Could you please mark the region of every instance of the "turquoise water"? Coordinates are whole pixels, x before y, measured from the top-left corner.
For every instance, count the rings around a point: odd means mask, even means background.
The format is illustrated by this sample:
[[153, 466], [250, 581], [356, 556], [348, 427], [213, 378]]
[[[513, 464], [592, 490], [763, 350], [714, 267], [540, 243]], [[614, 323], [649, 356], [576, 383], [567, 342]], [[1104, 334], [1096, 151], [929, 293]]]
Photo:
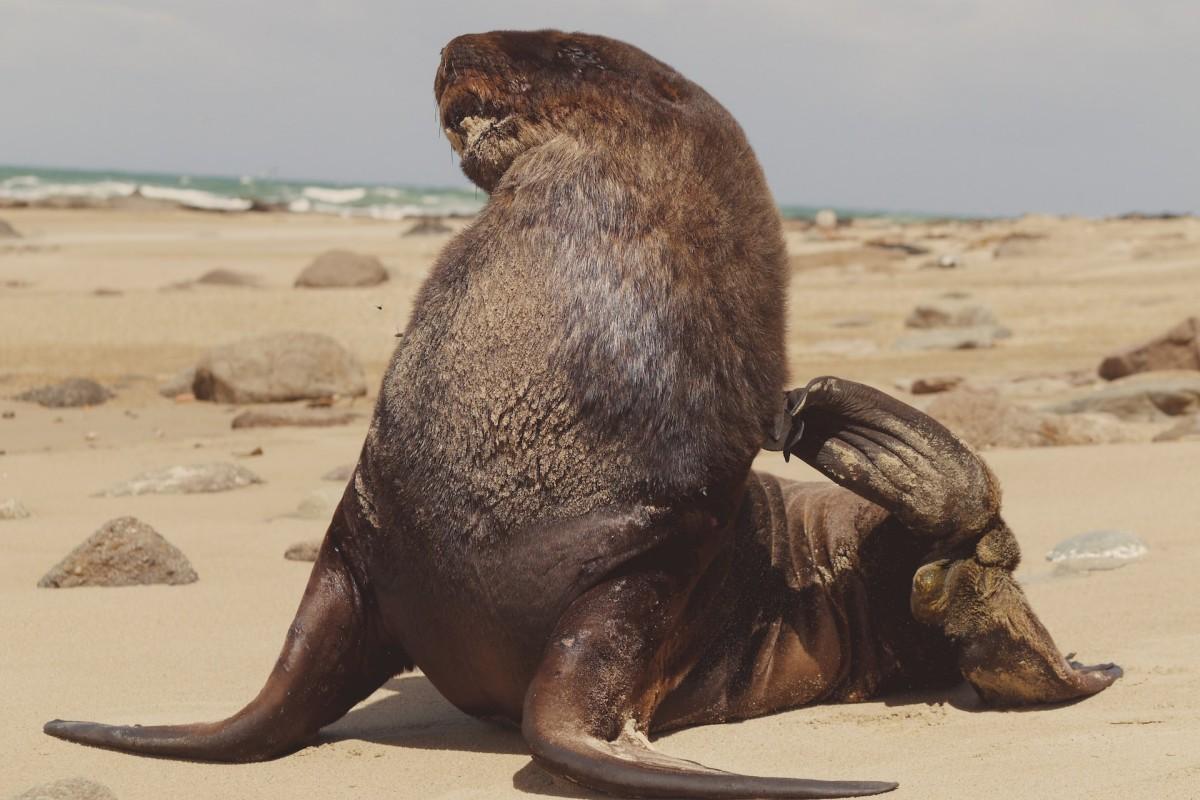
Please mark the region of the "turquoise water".
[[[0, 199], [35, 203], [54, 197], [71, 197], [98, 203], [136, 195], [176, 203], [182, 206], [210, 210], [241, 211], [264, 205], [300, 213], [321, 213], [389, 219], [435, 215], [471, 215], [486, 202], [486, 194], [470, 189], [445, 188], [379, 184], [356, 184], [321, 181], [289, 180], [258, 176], [231, 177], [104, 170], [0, 166]], [[932, 215], [834, 207], [840, 218], [888, 217], [903, 220], [927, 219]], [[810, 219], [823, 207], [815, 206], [783, 205], [780, 212], [789, 219]]]
[[0, 198], [20, 201], [37, 202], [53, 197], [74, 197], [98, 202], [137, 195], [201, 209], [235, 211], [248, 210], [254, 204], [273, 206], [299, 213], [311, 212], [393, 219], [422, 215], [474, 214], [482, 205], [487, 195], [471, 190], [390, 185], [344, 184], [325, 181], [285, 180], [271, 177], [249, 176], [231, 177], [101, 170], [0, 166]]

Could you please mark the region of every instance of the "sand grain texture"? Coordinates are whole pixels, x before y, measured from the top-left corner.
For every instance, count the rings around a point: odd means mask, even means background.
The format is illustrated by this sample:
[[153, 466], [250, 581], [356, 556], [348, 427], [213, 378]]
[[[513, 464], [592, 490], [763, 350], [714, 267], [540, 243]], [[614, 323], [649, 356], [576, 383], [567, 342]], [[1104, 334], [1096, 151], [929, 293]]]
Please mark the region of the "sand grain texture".
[[[401, 237], [402, 225], [311, 216], [10, 209], [5, 216], [40, 248], [0, 256], [0, 280], [36, 284], [0, 292], [0, 410], [19, 415], [0, 424], [0, 497], [18, 497], [36, 516], [0, 525], [0, 678], [6, 694], [0, 737], [0, 798], [74, 774], [101, 782], [122, 800], [319, 797], [323, 800], [578, 797], [580, 792], [533, 767], [518, 733], [469, 718], [448, 705], [420, 674], [394, 679], [325, 731], [321, 744], [269, 763], [232, 766], [141, 758], [73, 745], [44, 736], [40, 726], [55, 717], [144, 724], [214, 720], [234, 712], [258, 692], [279, 651], [312, 566], [280, 557], [289, 546], [322, 536], [328, 519], [286, 516], [333, 465], [354, 463], [363, 442], [367, 416], [341, 427], [231, 429], [232, 407], [162, 398], [159, 384], [230, 339], [298, 329], [326, 332], [363, 362], [370, 397], [443, 237]], [[984, 456], [1003, 483], [1005, 513], [1027, 555], [1020, 573], [1032, 603], [1062, 649], [1085, 661], [1116, 661], [1126, 674], [1110, 691], [1072, 706], [1015, 713], [983, 711], [968, 689], [803, 709], [740, 724], [689, 729], [660, 739], [661, 750], [722, 768], [770, 775], [899, 780], [895, 800], [1054, 798], [1192, 800], [1200, 795], [1200, 496], [1196, 489], [1200, 441], [1148, 442], [1131, 443], [990, 450]], [[1200, 290], [1200, 225], [1196, 220], [1098, 222], [1031, 217], [985, 224], [853, 225], [817, 232], [790, 225], [786, 236], [798, 267], [789, 290], [789, 353], [793, 386], [826, 372], [888, 388], [899, 376], [950, 375], [1017, 388], [1031, 408], [1066, 400], [1077, 390], [1066, 380], [1017, 381], [1020, 376], [1094, 372], [1102, 357], [1159, 337], [1167, 326], [1195, 314]], [[37, 589], [37, 579], [87, 532], [122, 514], [147, 519], [187, 555], [202, 579], [186, 587]], [[947, 292], [967, 292], [1014, 332], [987, 350], [894, 351], [913, 306]], [[249, 491], [91, 498], [95, 489], [164, 465], [227, 461], [260, 446], [253, 471], [265, 481]], [[1100, 529], [1135, 531], [1150, 547], [1145, 557], [1118, 570], [1056, 578], [1044, 554], [1069, 535]], [[297, 266], [334, 247], [375, 253], [393, 269], [390, 281], [375, 287], [322, 292], [292, 289]], [[119, 388], [117, 397], [95, 408], [48, 409], [3, 398], [76, 374]], [[202, 291], [160, 292], [159, 287], [229, 265], [259, 278], [260, 290], [210, 285]], [[876, 346], [831, 354], [812, 348], [850, 318], [872, 320], [853, 333]], [[916, 243], [932, 253], [909, 256], [865, 244], [879, 237]], [[787, 475], [812, 478], [809, 469], [767, 453], [759, 462]], [[958, 259], [955, 270], [921, 268], [942, 255]], [[122, 290], [118, 297], [90, 296], [98, 284]]]

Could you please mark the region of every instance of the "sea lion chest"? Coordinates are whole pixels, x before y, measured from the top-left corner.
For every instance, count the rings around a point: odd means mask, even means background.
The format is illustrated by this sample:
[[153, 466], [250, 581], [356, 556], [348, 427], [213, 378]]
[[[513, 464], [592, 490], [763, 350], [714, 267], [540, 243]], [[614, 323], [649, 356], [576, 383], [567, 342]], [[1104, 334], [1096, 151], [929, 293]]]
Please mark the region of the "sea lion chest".
[[539, 533], [547, 524], [626, 504], [636, 493], [639, 473], [628, 443], [595, 431], [582, 411], [572, 379], [555, 359], [556, 345], [564, 335], [571, 290], [557, 281], [552, 265], [497, 255], [487, 248], [485, 231], [476, 231], [448, 248], [419, 298], [408, 329], [388, 371], [359, 470], [375, 516], [375, 580], [385, 620], [419, 666], [451, 701], [477, 715], [519, 715], [521, 698], [549, 632], [575, 584], [571, 579], [530, 571], [528, 560], [513, 556], [536, 548]]

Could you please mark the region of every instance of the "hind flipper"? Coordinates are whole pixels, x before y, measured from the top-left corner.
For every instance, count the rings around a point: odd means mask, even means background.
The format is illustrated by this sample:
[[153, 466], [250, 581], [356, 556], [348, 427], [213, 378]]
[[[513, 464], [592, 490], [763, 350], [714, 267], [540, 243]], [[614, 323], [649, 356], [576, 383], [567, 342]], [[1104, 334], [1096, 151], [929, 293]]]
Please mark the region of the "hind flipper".
[[655, 751], [645, 737], [656, 707], [671, 687], [670, 669], [663, 666], [672, 656], [672, 642], [695, 570], [686, 547], [677, 552], [661, 553], [596, 586], [573, 603], [559, 622], [525, 698], [522, 731], [537, 763], [548, 771], [590, 788], [622, 796], [649, 797], [682, 797], [732, 800], [736, 798], [815, 798], [865, 796], [890, 791], [897, 784], [878, 782], [843, 782], [745, 776], [717, 770]]
[[335, 513], [281, 653], [268, 680], [258, 696], [235, 715], [221, 722], [155, 726], [126, 726], [59, 720], [48, 722], [43, 729], [48, 735], [87, 745], [147, 755], [203, 761], [244, 762], [267, 760], [289, 753], [308, 742], [320, 728], [336, 720], [395, 674], [413, 666], [402, 649], [385, 647], [378, 632], [377, 615], [372, 596], [346, 553], [349, 526], [342, 504]]
[[908, 529], [945, 549], [979, 539], [1002, 524], [999, 519], [1000, 497], [999, 484], [983, 461], [953, 433], [924, 413], [870, 386], [826, 375], [811, 381], [806, 387], [787, 393], [787, 411], [781, 415], [769, 448], [796, 455], [840, 485], [888, 510]]

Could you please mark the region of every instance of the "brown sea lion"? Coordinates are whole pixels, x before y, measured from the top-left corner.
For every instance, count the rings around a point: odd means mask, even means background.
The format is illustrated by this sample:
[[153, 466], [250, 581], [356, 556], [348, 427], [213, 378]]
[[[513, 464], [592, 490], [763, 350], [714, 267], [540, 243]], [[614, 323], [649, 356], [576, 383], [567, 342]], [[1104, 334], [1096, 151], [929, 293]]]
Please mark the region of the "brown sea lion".
[[855, 796], [888, 791], [895, 784], [746, 777], [659, 754], [645, 737], [656, 730], [749, 717], [817, 701], [859, 699], [897, 686], [940, 685], [966, 675], [994, 703], [1054, 702], [1093, 693], [1114, 680], [1116, 670], [1079, 668], [1063, 660], [1010, 577], [1017, 548], [998, 515], [998, 489], [986, 466], [942, 427], [918, 412], [866, 387], [826, 378], [793, 395], [773, 445], [798, 454], [844, 486], [794, 484], [749, 471], [752, 460], [774, 426], [782, 398], [785, 253], [777, 212], [747, 141], [734, 120], [702, 89], [636, 48], [602, 37], [546, 31], [462, 36], [445, 47], [435, 86], [443, 123], [468, 175], [491, 195], [479, 217], [443, 251], [415, 302], [410, 323], [387, 372], [359, 463], [332, 521], [279, 660], [257, 699], [222, 723], [144, 727], [53, 721], [45, 731], [71, 741], [153, 755], [217, 761], [266, 760], [295, 750], [398, 672], [419, 667], [449, 700], [468, 713], [519, 725], [538, 764], [585, 786], [623, 795], [714, 798]]

